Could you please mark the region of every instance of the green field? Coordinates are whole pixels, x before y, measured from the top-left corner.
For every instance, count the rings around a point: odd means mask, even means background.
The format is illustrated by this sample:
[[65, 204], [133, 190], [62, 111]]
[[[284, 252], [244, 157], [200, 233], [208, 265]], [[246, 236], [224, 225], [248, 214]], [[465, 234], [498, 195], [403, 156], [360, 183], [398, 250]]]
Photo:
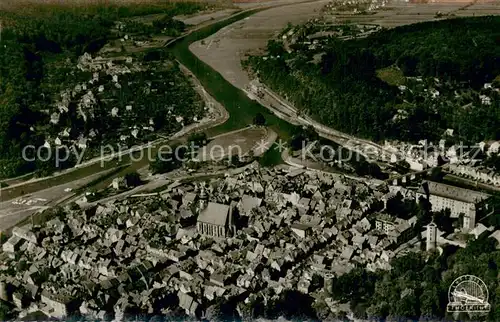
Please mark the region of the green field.
[[401, 70], [395, 67], [391, 66], [392, 67], [383, 68], [376, 71], [376, 74], [378, 78], [390, 85], [396, 86], [403, 85], [405, 84], [406, 80], [406, 78]]

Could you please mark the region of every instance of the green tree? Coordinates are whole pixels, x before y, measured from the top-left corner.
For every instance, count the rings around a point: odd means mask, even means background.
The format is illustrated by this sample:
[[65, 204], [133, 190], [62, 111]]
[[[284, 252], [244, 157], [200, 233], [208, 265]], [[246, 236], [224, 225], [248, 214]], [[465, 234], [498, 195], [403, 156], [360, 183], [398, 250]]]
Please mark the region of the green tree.
[[219, 301], [207, 307], [205, 311], [204, 317], [209, 321], [224, 321], [223, 304]]
[[443, 178], [444, 174], [443, 173], [442, 168], [433, 168], [431, 171], [430, 179], [434, 181], [439, 181]]
[[319, 135], [314, 128], [315, 127], [309, 126], [305, 127], [299, 126], [295, 126], [292, 131], [292, 136], [289, 143], [293, 151], [294, 150], [299, 150], [306, 146], [308, 142], [309, 143], [319, 140]]
[[204, 146], [207, 142], [207, 136], [205, 132], [198, 132], [191, 134], [188, 139], [188, 145], [190, 146], [199, 147]]
[[313, 274], [312, 279], [311, 277], [311, 282], [310, 286], [312, 290], [316, 290], [324, 287], [324, 279], [321, 275], [317, 274]]
[[451, 213], [449, 209], [446, 209], [441, 211], [433, 213], [434, 219], [434, 221], [439, 229], [442, 231], [448, 232], [449, 233], [453, 232], [454, 228], [453, 227], [453, 221], [451, 218]]
[[392, 272], [395, 276], [399, 276], [403, 275], [409, 271], [418, 272], [416, 271], [421, 271], [425, 264], [424, 260], [420, 254], [412, 252], [405, 256], [395, 258], [391, 263], [392, 268]]
[[274, 40], [269, 40], [267, 46], [268, 53], [273, 56], [281, 56], [286, 52], [284, 48], [282, 43], [278, 41]]
[[405, 319], [418, 319], [419, 315], [418, 298], [413, 294], [402, 297], [402, 299], [394, 303], [395, 307], [393, 313], [394, 316], [398, 319], [404, 318]]
[[187, 152], [188, 152], [186, 147], [181, 145], [175, 145], [170, 147], [169, 151], [159, 151], [158, 156], [154, 160], [150, 162], [149, 166], [153, 174], [159, 174], [169, 172], [182, 167], [183, 163], [185, 160]]
[[401, 173], [406, 174], [409, 172], [410, 172], [410, 164], [405, 160], [401, 160], [397, 162], [396, 165], [397, 168]]
[[368, 272], [361, 268], [355, 268], [348, 273], [340, 276], [332, 280], [332, 297], [338, 300], [344, 301], [357, 300], [362, 299], [365, 295], [373, 293], [375, 285], [375, 274]]
[[353, 313], [354, 317], [358, 318], [359, 319], [366, 319], [367, 315], [367, 304], [364, 302], [358, 302], [355, 300], [354, 300], [350, 302], [350, 306], [351, 310]]
[[254, 294], [251, 294], [248, 299], [248, 303], [242, 302], [237, 303], [237, 310], [241, 319], [244, 321], [253, 321], [264, 314], [265, 309], [262, 297]]
[[500, 75], [499, 75], [493, 80], [492, 85], [493, 86], [496, 88], [500, 88]]
[[138, 172], [134, 171], [135, 172], [130, 172], [126, 174], [125, 173], [124, 179], [127, 187], [134, 187], [138, 186], [142, 184], [142, 181]]
[[12, 318], [12, 311], [11, 307], [1, 300], [0, 301], [0, 321], [6, 321]]
[[162, 32], [170, 36], [176, 36], [178, 35], [185, 30], [185, 24], [181, 21], [175, 19], [174, 20], [172, 16], [166, 16], [158, 20], [154, 20], [152, 24], [153, 24], [154, 29], [158, 32]]
[[429, 318], [436, 318], [442, 315], [442, 312], [440, 308], [440, 303], [438, 290], [436, 286], [428, 285], [420, 296], [420, 315]]
[[253, 124], [258, 126], [262, 126], [265, 125], [266, 121], [265, 118], [262, 113], [260, 113], [260, 112], [256, 114], [253, 120]]
[[313, 309], [313, 298], [300, 292], [296, 290], [286, 290], [280, 294], [278, 299], [267, 308], [271, 310], [271, 314], [268, 313], [269, 317], [275, 319], [279, 317], [279, 316], [283, 316], [287, 319], [291, 319], [296, 320], [296, 319], [305, 320], [312, 319], [316, 318], [316, 314]]
[[165, 51], [162, 49], [149, 49], [143, 56], [143, 60], [146, 62], [150, 62], [157, 61], [165, 59], [166, 55]]

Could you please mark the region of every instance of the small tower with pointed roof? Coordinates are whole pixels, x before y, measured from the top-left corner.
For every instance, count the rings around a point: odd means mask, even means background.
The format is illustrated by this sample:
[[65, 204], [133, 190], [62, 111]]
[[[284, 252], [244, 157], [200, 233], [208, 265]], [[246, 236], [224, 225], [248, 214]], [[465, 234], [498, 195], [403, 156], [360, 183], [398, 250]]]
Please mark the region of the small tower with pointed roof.
[[208, 203], [208, 196], [204, 185], [202, 184], [200, 188], [199, 203], [199, 209], [200, 213], [203, 209], [205, 209]]
[[436, 248], [437, 240], [437, 227], [433, 220], [432, 222], [427, 225], [426, 236], [426, 251], [431, 251], [435, 249]]

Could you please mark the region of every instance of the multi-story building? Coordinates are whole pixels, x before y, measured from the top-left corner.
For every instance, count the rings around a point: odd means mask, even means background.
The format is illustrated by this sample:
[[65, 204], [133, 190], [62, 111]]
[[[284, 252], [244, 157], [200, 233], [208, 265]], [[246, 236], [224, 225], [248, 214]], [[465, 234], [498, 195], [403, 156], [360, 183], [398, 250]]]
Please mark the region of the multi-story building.
[[414, 230], [413, 228], [416, 222], [416, 215], [407, 220], [395, 217], [390, 215], [386, 213], [380, 213], [376, 215], [375, 222], [375, 227], [378, 231], [382, 232], [388, 236], [396, 242], [396, 244], [400, 244], [412, 238], [414, 234]]
[[397, 224], [394, 217], [389, 215], [390, 214], [382, 213], [377, 216], [375, 223], [376, 229], [387, 234], [392, 231], [396, 228]]
[[473, 229], [475, 226], [477, 213], [485, 208], [488, 209], [487, 200], [491, 197], [488, 194], [472, 190], [430, 181], [424, 181], [416, 195], [417, 202], [421, 197], [428, 198], [431, 205], [431, 209], [434, 213], [442, 210], [449, 209], [451, 214], [451, 218], [458, 218], [462, 213], [464, 216], [463, 229], [467, 231]]
[[447, 169], [453, 174], [466, 177], [466, 178], [482, 182], [488, 184], [492, 184], [496, 186], [500, 186], [500, 176], [494, 171], [479, 167], [475, 167], [468, 165], [463, 165], [451, 164]]

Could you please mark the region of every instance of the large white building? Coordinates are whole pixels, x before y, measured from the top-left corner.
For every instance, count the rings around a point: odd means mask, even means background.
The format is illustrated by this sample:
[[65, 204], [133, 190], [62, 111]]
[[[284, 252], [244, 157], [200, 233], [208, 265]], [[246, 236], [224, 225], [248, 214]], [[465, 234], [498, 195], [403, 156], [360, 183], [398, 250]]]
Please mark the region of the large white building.
[[466, 231], [472, 230], [475, 226], [477, 213], [486, 206], [487, 207], [486, 201], [491, 197], [488, 194], [472, 190], [466, 189], [431, 181], [424, 181], [416, 195], [417, 202], [422, 197], [427, 198], [427, 194], [434, 213], [442, 210], [449, 209], [451, 214], [451, 218], [459, 218], [460, 214], [464, 215], [463, 229]]
[[432, 222], [427, 226], [426, 233], [426, 251], [430, 251], [436, 248], [437, 244], [437, 228], [436, 223]]

